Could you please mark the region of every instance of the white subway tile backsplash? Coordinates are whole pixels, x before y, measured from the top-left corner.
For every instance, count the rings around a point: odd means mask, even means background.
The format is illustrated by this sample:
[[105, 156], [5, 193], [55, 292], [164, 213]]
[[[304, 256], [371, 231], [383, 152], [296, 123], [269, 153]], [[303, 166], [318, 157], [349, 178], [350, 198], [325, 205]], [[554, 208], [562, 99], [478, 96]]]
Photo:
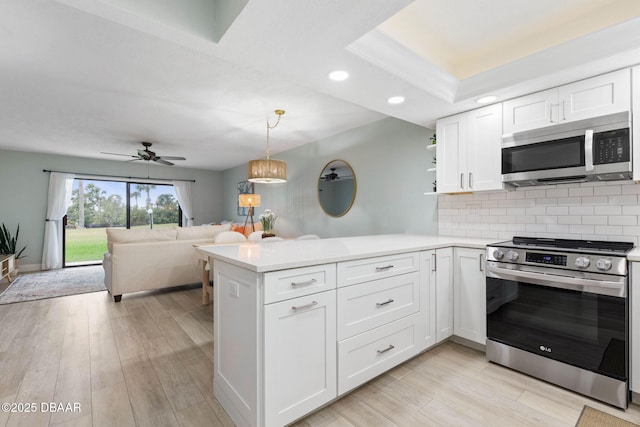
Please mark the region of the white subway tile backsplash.
[[536, 216], [536, 223], [541, 224], [557, 224], [558, 222], [558, 217], [556, 216], [538, 215], [540, 216]]
[[622, 214], [625, 215], [640, 215], [640, 205], [625, 205], [621, 207], [622, 209]]
[[569, 188], [568, 194], [570, 197], [583, 196], [593, 196], [593, 187], [585, 187], [587, 188], [579, 187]]
[[582, 216], [574, 215], [570, 215], [566, 216], [559, 216], [558, 219], [558, 224], [581, 224], [582, 222]]
[[636, 184], [634, 185], [625, 185], [621, 187], [621, 194], [640, 194], [640, 185]]
[[[593, 196], [591, 197], [582, 197], [582, 204], [585, 205], [605, 205], [609, 203], [609, 196]], [[610, 196], [613, 197], [621, 197], [619, 196]]]
[[626, 205], [637, 204], [638, 200], [638, 196], [636, 195], [623, 195], [619, 196], [608, 196], [608, 202], [609, 204], [620, 205]]
[[538, 206], [534, 207], [526, 208], [526, 215], [544, 215], [546, 212], [546, 208], [543, 206]]
[[475, 237], [506, 240], [515, 235], [580, 239], [589, 238], [601, 240], [617, 240], [632, 241], [637, 245], [640, 240], [640, 207], [638, 203], [640, 192], [640, 186], [630, 181], [623, 182], [603, 182], [555, 185], [542, 187], [519, 188], [515, 190], [486, 192], [461, 195], [438, 195], [439, 234], [444, 235], [466, 237]]
[[580, 206], [573, 206], [569, 207], [569, 215], [593, 215], [594, 213], [594, 206], [582, 205]]
[[546, 196], [546, 190], [542, 189], [538, 190], [530, 190], [526, 192], [525, 197], [525, 198], [529, 199], [533, 199], [542, 198]]
[[629, 226], [638, 225], [638, 223], [637, 216], [623, 215], [619, 215], [621, 216], [611, 216], [609, 220], [609, 224], [612, 225], [625, 225]]
[[622, 213], [622, 206], [594, 206], [594, 214], [597, 215], [621, 215]]
[[522, 216], [526, 215], [526, 209], [524, 208], [507, 208], [507, 215]]
[[556, 188], [552, 189], [547, 189], [546, 192], [546, 197], [568, 197], [568, 188]]
[[568, 206], [550, 206], [546, 207], [546, 214], [549, 215], [567, 215], [569, 214], [569, 210]]
[[570, 225], [570, 233], [575, 234], [594, 234], [594, 225]]
[[622, 226], [605, 225], [603, 226], [595, 226], [594, 230], [596, 234], [605, 235], [618, 235], [622, 234], [623, 230]]
[[620, 185], [617, 185], [613, 186], [595, 187], [594, 190], [593, 194], [594, 196], [605, 195], [620, 195], [621, 193], [621, 187]]
[[606, 216], [598, 215], [594, 215], [592, 216], [582, 216], [582, 224], [603, 225], [607, 225], [608, 223], [608, 217]]

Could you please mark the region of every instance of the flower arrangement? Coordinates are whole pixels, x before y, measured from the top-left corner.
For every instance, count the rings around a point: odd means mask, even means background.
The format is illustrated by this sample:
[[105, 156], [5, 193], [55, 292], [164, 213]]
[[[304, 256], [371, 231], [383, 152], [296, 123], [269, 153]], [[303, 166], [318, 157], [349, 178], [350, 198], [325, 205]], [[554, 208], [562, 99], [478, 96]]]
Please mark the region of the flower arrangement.
[[271, 233], [275, 225], [275, 220], [276, 222], [277, 217], [273, 211], [269, 209], [265, 209], [263, 213], [258, 216], [262, 224], [264, 233]]

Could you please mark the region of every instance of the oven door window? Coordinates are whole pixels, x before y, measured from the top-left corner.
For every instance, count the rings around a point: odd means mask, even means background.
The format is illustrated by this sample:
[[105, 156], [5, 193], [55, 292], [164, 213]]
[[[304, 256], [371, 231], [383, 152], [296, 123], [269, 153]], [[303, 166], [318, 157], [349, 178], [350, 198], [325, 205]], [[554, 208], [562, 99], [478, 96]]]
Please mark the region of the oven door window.
[[574, 137], [538, 143], [505, 148], [502, 149], [502, 173], [507, 174], [523, 172], [585, 166], [585, 139], [584, 135]]
[[627, 380], [627, 307], [625, 298], [607, 296], [543, 286], [495, 278], [487, 278], [487, 337], [498, 342], [598, 373], [623, 380]]

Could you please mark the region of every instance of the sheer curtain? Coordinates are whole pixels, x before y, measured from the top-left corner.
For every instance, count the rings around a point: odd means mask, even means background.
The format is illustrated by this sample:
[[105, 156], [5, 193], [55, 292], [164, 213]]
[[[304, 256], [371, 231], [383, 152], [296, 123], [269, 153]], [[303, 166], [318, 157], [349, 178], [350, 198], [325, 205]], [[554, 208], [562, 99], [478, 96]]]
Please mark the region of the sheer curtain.
[[176, 191], [178, 202], [183, 212], [183, 216], [186, 221], [185, 226], [192, 226], [194, 223], [193, 209], [192, 202], [192, 182], [188, 181], [171, 181]]
[[51, 172], [49, 181], [48, 202], [47, 213], [45, 225], [45, 232], [42, 261], [42, 269], [45, 270], [56, 268], [62, 268], [62, 246], [61, 242], [62, 232], [62, 219], [66, 213], [68, 208], [71, 204], [72, 190], [75, 175], [55, 172]]

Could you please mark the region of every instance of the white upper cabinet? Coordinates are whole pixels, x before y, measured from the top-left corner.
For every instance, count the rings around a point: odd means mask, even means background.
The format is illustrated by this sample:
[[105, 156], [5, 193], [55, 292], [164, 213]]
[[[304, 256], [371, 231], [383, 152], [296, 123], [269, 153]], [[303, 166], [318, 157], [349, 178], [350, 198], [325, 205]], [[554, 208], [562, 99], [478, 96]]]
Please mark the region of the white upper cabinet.
[[632, 97], [633, 101], [632, 113], [633, 111], [632, 122], [636, 124], [632, 129], [633, 134], [632, 135], [633, 146], [632, 151], [633, 159], [633, 181], [640, 181], [640, 66], [636, 66], [632, 70], [634, 82], [633, 87], [633, 93]]
[[501, 173], [501, 139], [502, 117], [502, 104], [497, 104], [467, 112], [467, 165], [468, 173], [467, 182], [469, 191], [497, 190], [503, 188]]
[[553, 107], [557, 106], [558, 94], [558, 88], [548, 90], [532, 94], [506, 101], [503, 104], [503, 133], [506, 134], [548, 126], [554, 123], [554, 114]]
[[497, 104], [438, 120], [436, 126], [436, 132], [438, 140], [437, 149], [437, 193], [450, 193], [502, 189], [501, 174], [501, 158], [502, 104]]
[[569, 122], [603, 115], [616, 113], [630, 110], [631, 84], [630, 69], [625, 69], [559, 87], [559, 122]]
[[437, 165], [436, 176], [438, 193], [451, 193], [463, 191], [464, 177], [462, 171], [466, 171], [466, 156], [461, 156], [459, 152], [465, 153], [467, 140], [466, 119], [466, 114], [464, 113], [442, 119], [437, 121], [436, 128], [436, 133], [438, 140], [436, 151]]
[[559, 87], [513, 99], [503, 103], [503, 134], [509, 134], [548, 126], [559, 123], [568, 122], [630, 110], [630, 101], [631, 79], [629, 68], [613, 72], [569, 84]]

